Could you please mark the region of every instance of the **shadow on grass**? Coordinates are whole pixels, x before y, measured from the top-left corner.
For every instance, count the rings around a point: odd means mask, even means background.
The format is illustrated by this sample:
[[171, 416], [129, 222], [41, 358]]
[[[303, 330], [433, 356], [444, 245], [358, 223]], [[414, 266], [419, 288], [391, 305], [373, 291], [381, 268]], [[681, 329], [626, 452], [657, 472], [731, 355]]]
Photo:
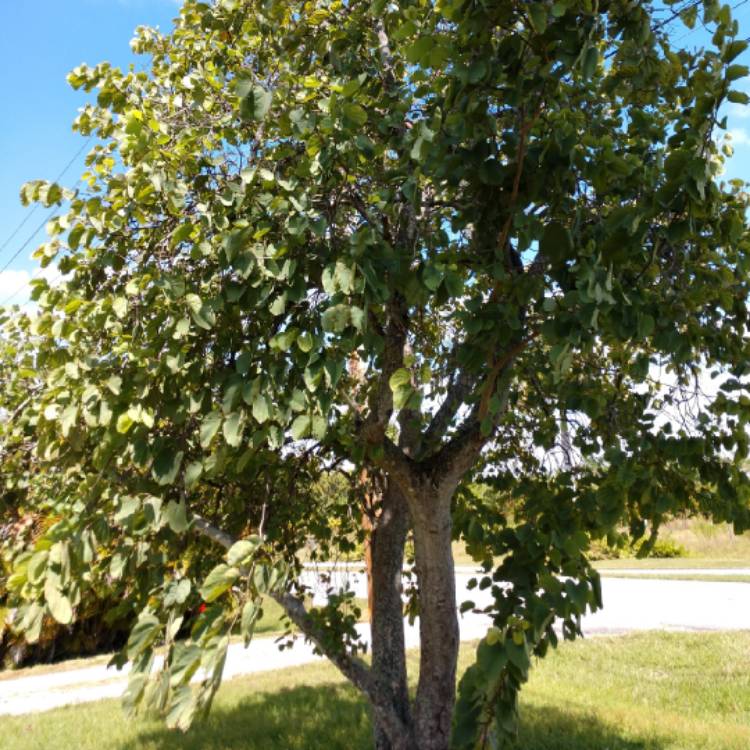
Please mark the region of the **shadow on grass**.
[[[266, 750], [364, 750], [372, 747], [369, 713], [365, 704], [353, 689], [336, 684], [317, 687], [299, 687], [271, 693], [251, 695], [229, 707], [215, 707], [207, 721], [197, 722], [186, 735], [159, 728], [145, 727], [131, 739], [119, 746], [118, 750]], [[654, 738], [632, 740], [625, 737], [614, 727], [603, 723], [593, 716], [570, 715], [552, 706], [524, 707], [517, 748], [525, 750], [662, 750], [662, 743]]]
[[604, 723], [595, 716], [567, 713], [553, 706], [534, 707], [522, 706], [521, 721], [518, 741], [516, 747], [525, 750], [663, 750], [664, 746], [659, 738], [635, 739], [626, 737], [614, 726]]
[[186, 735], [164, 729], [145, 728], [130, 740], [119, 746], [118, 750], [186, 750], [353, 750], [371, 747], [371, 732], [369, 712], [365, 703], [359, 699], [354, 690], [337, 684], [315, 687], [299, 687], [276, 692], [251, 695], [230, 707], [214, 706], [207, 720], [196, 722]]

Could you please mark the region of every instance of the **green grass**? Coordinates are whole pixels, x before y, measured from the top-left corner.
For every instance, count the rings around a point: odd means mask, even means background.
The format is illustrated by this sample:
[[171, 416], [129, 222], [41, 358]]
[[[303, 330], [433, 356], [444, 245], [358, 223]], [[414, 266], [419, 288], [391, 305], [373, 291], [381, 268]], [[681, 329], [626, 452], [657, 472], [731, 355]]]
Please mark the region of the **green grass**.
[[626, 558], [611, 560], [601, 560], [594, 563], [595, 567], [600, 570], [639, 569], [657, 569], [661, 570], [680, 569], [717, 569], [750, 567], [750, 560], [745, 560], [717, 558], [680, 557], [682, 558]]
[[694, 574], [669, 574], [668, 572], [656, 574], [640, 574], [636, 572], [630, 573], [606, 570], [602, 572], [603, 577], [644, 580], [665, 580], [688, 581], [719, 582], [750, 583], [750, 575], [732, 575], [712, 574], [708, 575]]
[[[750, 745], [750, 632], [726, 634], [677, 634], [655, 633], [594, 639], [562, 646], [535, 667], [522, 698], [522, 718], [518, 748], [525, 750], [746, 750]], [[83, 750], [350, 750], [370, 747], [370, 727], [366, 706], [331, 666], [319, 664], [236, 679], [222, 686], [211, 716], [184, 735], [166, 731], [158, 721], [127, 721], [114, 700], [21, 717], [2, 717], [1, 750], [55, 750], [62, 747]], [[474, 648], [462, 647], [461, 668], [469, 664]], [[415, 671], [415, 654], [410, 655], [411, 672]]]

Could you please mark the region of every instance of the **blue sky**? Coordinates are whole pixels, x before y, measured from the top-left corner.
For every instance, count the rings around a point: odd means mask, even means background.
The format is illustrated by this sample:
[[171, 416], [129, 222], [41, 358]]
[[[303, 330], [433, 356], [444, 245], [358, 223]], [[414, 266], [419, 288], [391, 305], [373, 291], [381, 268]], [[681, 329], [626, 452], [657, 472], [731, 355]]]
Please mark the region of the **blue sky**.
[[[25, 285], [37, 264], [29, 257], [35, 246], [44, 239], [43, 230], [31, 237], [48, 212], [38, 207], [30, 217], [30, 210], [21, 207], [18, 196], [20, 186], [29, 179], [55, 179], [80, 148], [84, 140], [70, 129], [77, 110], [85, 102], [85, 93], [71, 91], [65, 80], [67, 73], [83, 61], [92, 65], [105, 59], [122, 67], [135, 60], [128, 45], [135, 27], [144, 24], [169, 29], [179, 7], [175, 0], [0, 0], [0, 86], [3, 115], [0, 119], [0, 247], [0, 270], [28, 239], [29, 244], [0, 276], [0, 304], [17, 291], [11, 302], [23, 303], [26, 297]], [[726, 175], [750, 180], [750, 109], [732, 105], [729, 110], [729, 127], [734, 136], [735, 153]], [[750, 3], [740, 6], [735, 14], [740, 23], [742, 37], [750, 36]], [[62, 179], [62, 184], [73, 185], [83, 170], [82, 153]], [[27, 222], [8, 243], [8, 238], [28, 215]], [[692, 40], [680, 32], [677, 42], [684, 44]], [[739, 61], [750, 65], [750, 54], [746, 53]], [[743, 88], [750, 91], [750, 81], [746, 81]]]
[[[0, 0], [0, 90], [2, 94], [0, 125], [0, 246], [4, 243], [30, 211], [19, 204], [19, 188], [30, 179], [54, 179], [82, 146], [84, 140], [70, 128], [86, 94], [71, 90], [66, 81], [67, 72], [83, 62], [94, 64], [106, 60], [123, 67], [135, 60], [128, 45], [137, 25], [159, 26], [163, 31], [171, 28], [171, 21], [178, 12], [178, 3], [174, 0]], [[45, 235], [40, 230], [29, 245], [0, 277], [0, 302], [22, 285], [37, 264], [28, 257]], [[39, 207], [24, 226], [0, 252], [0, 269], [5, 265], [49, 212]], [[83, 153], [61, 179], [62, 184], [73, 185], [83, 170]], [[23, 290], [12, 301], [21, 303], [26, 295]]]

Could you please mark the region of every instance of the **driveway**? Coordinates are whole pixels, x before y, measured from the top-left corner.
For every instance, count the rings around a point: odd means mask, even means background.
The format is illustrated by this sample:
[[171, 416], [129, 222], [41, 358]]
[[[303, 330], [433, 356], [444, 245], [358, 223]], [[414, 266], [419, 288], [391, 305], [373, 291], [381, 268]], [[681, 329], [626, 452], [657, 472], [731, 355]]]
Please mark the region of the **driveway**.
[[[586, 616], [583, 621], [584, 634], [591, 635], [656, 629], [669, 630], [725, 630], [750, 628], [750, 583], [603, 578], [602, 585], [605, 606], [603, 610]], [[0, 681], [0, 714], [21, 714], [48, 710], [61, 706], [121, 696], [126, 684], [126, 673], [96, 665], [89, 667]], [[230, 644], [224, 675], [225, 680], [242, 675], [301, 665], [320, 659], [302, 639], [297, 639], [292, 648], [279, 651], [272, 637], [252, 640], [248, 650], [240, 643]], [[363, 574], [355, 569], [340, 572], [326, 571], [326, 580], [319, 572], [307, 571], [306, 582], [314, 587], [318, 601], [324, 599], [327, 586], [338, 586], [346, 580], [357, 596], [366, 597], [366, 582]], [[461, 640], [474, 640], [483, 637], [489, 624], [489, 618], [469, 613], [461, 617]], [[457, 569], [458, 600], [471, 599], [480, 605], [488, 592], [469, 591], [466, 584], [474, 574], [470, 569]], [[419, 647], [418, 627], [406, 624], [406, 647]], [[369, 624], [360, 624], [358, 628], [364, 641], [369, 642]]]

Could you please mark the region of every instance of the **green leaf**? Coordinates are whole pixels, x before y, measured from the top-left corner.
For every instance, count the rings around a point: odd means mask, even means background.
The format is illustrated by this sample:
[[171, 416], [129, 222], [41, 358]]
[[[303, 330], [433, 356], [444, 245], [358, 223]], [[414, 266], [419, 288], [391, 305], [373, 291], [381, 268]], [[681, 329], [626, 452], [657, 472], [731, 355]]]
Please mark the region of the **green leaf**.
[[582, 64], [582, 74], [585, 79], [591, 79], [596, 71], [599, 60], [599, 53], [597, 47], [593, 45], [589, 45], [584, 54]]
[[117, 297], [113, 300], [112, 307], [113, 311], [118, 318], [122, 320], [126, 317], [128, 309], [128, 305], [126, 297]]
[[426, 60], [435, 43], [431, 36], [422, 36], [405, 49], [405, 56], [408, 62], [415, 64], [425, 64]]
[[247, 78], [238, 79], [237, 89], [240, 99], [240, 114], [243, 119], [251, 121], [258, 121], [263, 119], [267, 116], [272, 104], [272, 93], [268, 91], [260, 85]]
[[250, 560], [255, 552], [258, 548], [260, 541], [260, 537], [254, 537], [239, 540], [230, 548], [227, 554], [227, 561], [230, 566], [242, 566], [247, 564]]
[[139, 617], [129, 636], [126, 649], [128, 657], [131, 661], [135, 660], [141, 654], [155, 641], [161, 630], [161, 624], [156, 615], [147, 611], [143, 611]]
[[534, 1], [527, 3], [527, 9], [532, 27], [536, 33], [542, 34], [546, 31], [547, 25], [547, 8], [546, 3]]
[[249, 372], [253, 357], [253, 352], [247, 351], [240, 354], [237, 358], [235, 365], [237, 373], [241, 375], [245, 375]]
[[249, 600], [243, 607], [240, 625], [240, 631], [245, 641], [245, 646], [248, 645], [253, 635], [254, 627], [260, 613], [260, 607], [255, 601]]
[[391, 375], [389, 379], [389, 386], [394, 393], [405, 385], [410, 387], [412, 375], [410, 371], [405, 368], [400, 368]]
[[61, 431], [64, 437], [68, 437], [78, 418], [78, 410], [77, 406], [72, 405], [69, 406], [63, 411], [60, 419]]
[[726, 80], [730, 82], [747, 76], [750, 69], [746, 65], [732, 64], [727, 67], [725, 73]]
[[106, 387], [115, 395], [120, 395], [121, 391], [122, 382], [122, 378], [116, 375], [112, 375], [106, 382]]
[[253, 401], [252, 410], [253, 418], [260, 424], [264, 424], [269, 419], [271, 407], [270, 400], [266, 395], [258, 394]]
[[727, 45], [722, 56], [723, 60], [727, 63], [731, 62], [738, 56], [748, 48], [748, 40], [734, 40]]
[[223, 434], [226, 441], [231, 447], [238, 447], [241, 443], [245, 419], [244, 413], [240, 411], [235, 411], [228, 416], [224, 422], [223, 427]]
[[152, 469], [152, 475], [159, 485], [163, 486], [173, 484], [179, 472], [184, 454], [182, 451], [176, 451], [172, 448], [167, 447], [161, 450], [157, 455], [154, 461]]
[[197, 709], [197, 695], [193, 690], [190, 685], [181, 685], [175, 689], [170, 702], [169, 710], [166, 717], [166, 724], [169, 729], [176, 729], [185, 732], [189, 729], [195, 717]]
[[352, 124], [359, 127], [363, 126], [366, 123], [368, 118], [366, 110], [360, 105], [352, 102], [345, 102], [343, 108], [343, 112], [346, 119]]
[[739, 104], [746, 105], [750, 102], [750, 95], [744, 92], [736, 90], [732, 90], [728, 92], [727, 97], [728, 101]]
[[67, 625], [71, 623], [73, 618], [73, 611], [69, 599], [65, 596], [53, 585], [45, 585], [45, 599], [51, 615], [59, 623], [63, 625]]
[[[37, 584], [42, 581], [47, 564], [49, 553], [47, 550], [41, 550], [32, 556], [27, 565], [27, 570], [26, 570], [28, 581], [33, 584]], [[2, 622], [0, 620], [0, 627], [2, 626]]]
[[232, 586], [239, 576], [239, 570], [235, 567], [230, 566], [222, 563], [216, 566], [208, 575], [199, 590], [202, 599], [207, 603], [214, 601]]
[[187, 530], [188, 526], [185, 503], [172, 500], [167, 503], [164, 513], [167, 523], [173, 532], [180, 534]]
[[305, 438], [310, 434], [312, 424], [310, 416], [306, 414], [304, 414], [297, 417], [293, 422], [291, 426], [291, 432], [293, 439], [298, 440]]
[[349, 306], [342, 304], [337, 304], [326, 309], [321, 318], [323, 329], [328, 332], [339, 333], [343, 332], [349, 324], [351, 315]]
[[203, 471], [203, 463], [200, 461], [193, 461], [186, 466], [183, 479], [186, 488], [190, 489], [196, 485]]
[[432, 264], [428, 264], [423, 268], [422, 277], [423, 282], [429, 290], [435, 292], [440, 286], [444, 277], [444, 272]]
[[324, 416], [316, 415], [312, 417], [311, 428], [312, 437], [319, 441], [324, 439], [328, 428], [328, 423]]
[[200, 665], [203, 650], [198, 644], [190, 643], [177, 643], [174, 647], [170, 665], [170, 685], [174, 688], [180, 685], [186, 685], [188, 684]]
[[237, 229], [229, 233], [224, 239], [222, 244], [228, 261], [231, 262], [237, 255], [243, 251], [248, 244], [249, 238], [249, 231], [246, 227], [241, 229]]
[[120, 414], [117, 420], [116, 425], [116, 429], [118, 433], [122, 434], [126, 434], [131, 428], [134, 422], [130, 415], [126, 412], [127, 413]]
[[543, 236], [540, 242], [540, 249], [545, 259], [554, 265], [558, 265], [571, 257], [573, 248], [573, 241], [569, 230], [559, 222], [552, 222], [545, 227]]
[[303, 332], [299, 334], [296, 340], [297, 345], [302, 352], [308, 353], [312, 350], [314, 342], [313, 336], [307, 332]]
[[216, 435], [221, 425], [222, 420], [222, 416], [220, 412], [214, 411], [204, 417], [200, 430], [200, 446], [205, 449], [208, 448]]
[[26, 605], [26, 609], [19, 608], [20, 624], [19, 628], [24, 635], [27, 643], [34, 644], [39, 640], [44, 619], [45, 610], [37, 601]]
[[530, 661], [528, 647], [524, 638], [519, 645], [513, 638], [506, 638], [504, 645], [509, 661], [514, 664], [524, 675], [530, 666]]

